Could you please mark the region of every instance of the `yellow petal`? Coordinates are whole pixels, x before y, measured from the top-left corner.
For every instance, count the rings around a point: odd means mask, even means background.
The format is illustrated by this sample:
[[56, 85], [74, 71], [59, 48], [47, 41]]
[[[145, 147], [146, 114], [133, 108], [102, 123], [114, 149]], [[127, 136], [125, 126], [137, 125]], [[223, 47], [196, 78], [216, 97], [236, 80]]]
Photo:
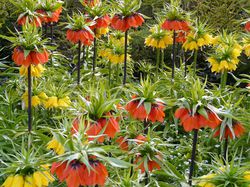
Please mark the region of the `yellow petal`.
[[11, 187], [13, 182], [14, 177], [12, 176], [11, 176], [7, 177], [7, 178], [3, 184], [2, 183], [2, 187]]
[[32, 96], [32, 106], [36, 107], [41, 104], [40, 98], [37, 96]]
[[13, 180], [12, 187], [23, 187], [24, 185], [24, 180], [23, 176], [19, 175], [15, 175]]
[[40, 172], [36, 171], [38, 172], [34, 172], [33, 174], [33, 178], [34, 184], [38, 187], [42, 187], [43, 185], [43, 180], [42, 182], [43, 178]]

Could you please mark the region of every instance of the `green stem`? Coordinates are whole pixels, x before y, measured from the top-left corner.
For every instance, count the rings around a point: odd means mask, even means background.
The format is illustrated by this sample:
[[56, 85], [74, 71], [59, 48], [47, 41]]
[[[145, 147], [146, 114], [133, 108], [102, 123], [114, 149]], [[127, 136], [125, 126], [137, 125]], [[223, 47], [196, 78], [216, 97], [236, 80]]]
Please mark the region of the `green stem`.
[[[158, 47], [156, 50], [156, 76], [158, 76], [160, 65], [160, 50]], [[157, 77], [156, 78], [157, 80]]]
[[117, 62], [116, 67], [116, 83], [118, 86], [119, 74], [119, 64]]
[[31, 69], [31, 64], [28, 68], [28, 132], [30, 133], [32, 129], [32, 84]]
[[224, 89], [226, 85], [227, 81], [227, 73], [228, 73], [226, 69], [221, 75], [221, 88]]
[[108, 78], [109, 82], [109, 86], [111, 86], [111, 62], [109, 60], [109, 73]]
[[194, 51], [194, 55], [193, 68], [193, 72], [194, 76], [196, 76], [196, 72], [197, 60], [198, 54], [198, 50], [196, 50]]
[[164, 49], [162, 49], [161, 52], [161, 61], [160, 68], [162, 68], [164, 64]]

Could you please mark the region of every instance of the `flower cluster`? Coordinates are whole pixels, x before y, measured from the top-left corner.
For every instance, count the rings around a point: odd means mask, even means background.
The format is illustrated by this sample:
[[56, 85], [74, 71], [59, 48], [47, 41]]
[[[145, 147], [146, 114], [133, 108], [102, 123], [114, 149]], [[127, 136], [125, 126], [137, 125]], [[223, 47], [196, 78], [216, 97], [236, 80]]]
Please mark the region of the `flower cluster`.
[[[119, 64], [124, 62], [124, 56], [125, 58], [124, 49], [124, 43], [125, 41], [124, 36], [120, 35], [122, 34], [118, 32], [119, 33], [112, 34], [109, 39], [109, 43], [102, 48], [104, 49], [100, 49], [98, 54], [99, 56], [104, 58], [111, 62], [111, 63], [115, 64]], [[127, 54], [128, 61], [130, 61], [130, 54]], [[128, 35], [128, 43], [130, 38]]]
[[47, 62], [48, 62], [49, 58], [49, 54], [47, 50], [45, 49], [44, 49], [41, 51], [33, 50], [31, 51], [27, 54], [25, 54], [25, 52], [23, 48], [19, 46], [15, 47], [12, 57], [13, 61], [18, 65], [22, 65], [26, 67], [30, 66], [32, 64], [34, 65], [43, 64]]
[[219, 137], [222, 139], [227, 139], [229, 138], [234, 139], [235, 137], [239, 138], [241, 136], [245, 133], [245, 129], [243, 125], [240, 123], [236, 121], [232, 124], [232, 127], [231, 128], [227, 125], [224, 130], [223, 133], [224, 134], [220, 137], [221, 131], [219, 128], [216, 132], [215, 131], [214, 137]]
[[95, 140], [96, 136], [100, 135], [102, 131], [103, 133], [104, 134], [97, 138], [98, 143], [99, 142], [103, 142], [105, 139], [105, 135], [106, 135], [110, 138], [114, 138], [115, 134], [120, 131], [120, 127], [118, 122], [117, 119], [112, 116], [109, 112], [106, 116], [99, 119], [94, 122], [85, 121], [81, 123], [78, 119], [75, 119], [73, 123], [73, 127], [72, 127], [71, 131], [73, 134], [78, 132], [80, 128], [82, 128], [86, 129], [86, 133], [88, 136], [88, 140], [91, 141]]
[[[67, 96], [60, 98], [59, 98], [55, 96], [48, 97], [46, 93], [42, 92], [40, 93], [32, 96], [32, 100], [31, 103], [33, 107], [38, 107], [36, 106], [42, 105], [46, 108], [66, 108], [70, 106], [71, 102], [70, 98]], [[24, 91], [26, 92], [22, 95], [22, 98], [26, 107], [28, 107], [28, 91]]]
[[192, 113], [189, 109], [185, 108], [180, 108], [175, 111], [175, 117], [178, 119], [180, 119], [180, 121], [184, 128], [184, 130], [188, 132], [193, 130], [196, 129], [200, 129], [200, 128], [208, 126], [213, 129], [217, 128], [221, 122], [221, 121], [217, 115], [217, 114], [212, 111], [208, 109], [206, 109], [206, 117], [201, 114], [200, 114], [197, 112], [193, 114]]
[[243, 40], [243, 45], [244, 43], [243, 49], [247, 57], [250, 57], [250, 37], [245, 38]]
[[165, 115], [164, 110], [164, 103], [156, 101], [151, 103], [149, 102], [140, 102], [140, 98], [135, 95], [133, 97], [132, 95], [132, 100], [127, 104], [125, 108], [134, 119], [142, 120], [148, 120], [152, 122], [157, 122], [155, 121], [163, 122], [164, 120]]
[[145, 39], [145, 43], [146, 45], [151, 47], [164, 49], [165, 48], [169, 45], [173, 44], [173, 40], [172, 35], [169, 34], [171, 33], [164, 30], [163, 30], [158, 26], [156, 25], [150, 29], [151, 35], [150, 35]]
[[125, 17], [121, 15], [117, 14], [112, 18], [111, 23], [111, 27], [117, 30], [124, 32], [130, 29], [131, 28], [136, 28], [142, 25], [144, 21], [144, 20], [141, 14], [139, 13], [133, 13], [129, 16], [125, 16]]
[[[33, 65], [29, 66], [31, 67], [31, 76], [34, 77], [41, 77], [43, 72], [46, 70], [43, 65], [39, 64], [37, 65]], [[28, 68], [24, 66], [21, 66], [19, 72], [21, 76], [26, 76], [27, 78], [28, 74]]]
[[40, 20], [45, 23], [55, 23], [59, 21], [59, 18], [62, 11], [62, 6], [63, 2], [59, 0], [46, 0], [44, 1], [43, 1], [39, 4], [37, 9], [36, 12], [40, 14]]
[[25, 175], [25, 176], [19, 174], [8, 176], [4, 183], [0, 186], [5, 187], [27, 187], [32, 186], [37, 187], [42, 186], [46, 187], [49, 186], [49, 183], [54, 181], [54, 179], [49, 172], [48, 166], [46, 165], [45, 167], [45, 165], [41, 167], [45, 169], [40, 171], [35, 171], [35, 172], [29, 175]]
[[87, 46], [91, 45], [94, 39], [94, 33], [91, 31], [90, 26], [92, 26], [94, 23], [90, 21], [89, 21], [87, 17], [81, 14], [74, 14], [72, 18], [70, 17], [68, 17], [69, 22], [67, 26], [65, 27], [68, 29], [66, 34], [67, 40], [68, 40], [75, 44], [80, 42], [85, 45]]
[[206, 33], [192, 32], [192, 31], [187, 35], [187, 39], [183, 45], [183, 47], [186, 51], [189, 50], [197, 50], [202, 47], [205, 46], [213, 44], [213, 38], [210, 34]]
[[236, 70], [238, 63], [240, 62], [238, 57], [239, 57], [242, 51], [242, 48], [236, 41], [232, 36], [227, 36], [223, 35], [221, 36], [216, 38], [215, 41], [215, 45], [216, 45], [214, 53], [210, 55], [211, 56], [207, 59], [210, 63], [212, 67], [212, 72], [216, 72], [218, 73], [226, 71], [232, 71]]
[[99, 161], [95, 159], [90, 159], [89, 162], [91, 169], [90, 167], [90, 171], [85, 164], [78, 160], [74, 160], [68, 163], [69, 162], [56, 162], [52, 164], [51, 172], [52, 174], [56, 174], [59, 179], [60, 182], [66, 181], [68, 187], [90, 186], [93, 186], [97, 185], [104, 186], [106, 180], [108, 176], [108, 173], [106, 167]]

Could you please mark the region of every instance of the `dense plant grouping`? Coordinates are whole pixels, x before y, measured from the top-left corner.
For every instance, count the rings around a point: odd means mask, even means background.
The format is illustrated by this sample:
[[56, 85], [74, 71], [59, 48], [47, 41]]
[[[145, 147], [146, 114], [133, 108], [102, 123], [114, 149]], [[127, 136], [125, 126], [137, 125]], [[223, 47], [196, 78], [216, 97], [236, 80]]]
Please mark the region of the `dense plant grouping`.
[[[9, 42], [13, 51], [11, 58], [14, 63], [1, 59], [0, 74], [2, 81], [0, 91], [0, 181], [1, 187], [31, 187], [64, 186], [72, 187], [89, 186], [187, 186], [213, 187], [217, 186], [236, 187], [250, 187], [249, 119], [250, 111], [250, 72], [237, 76], [233, 75], [236, 69], [249, 63], [250, 51], [250, 19], [240, 20], [241, 32], [217, 31], [211, 29], [210, 25], [187, 10], [182, 2], [173, 0], [164, 4], [164, 8], [155, 14], [153, 21], [139, 11], [143, 5], [141, 0], [121, 0], [117, 1], [81, 0], [77, 11], [71, 12], [64, 6], [67, 2], [56, 0], [22, 0], [10, 1], [16, 8], [19, 15], [16, 19], [15, 29], [9, 28], [9, 33], [0, 37]], [[154, 64], [144, 61], [136, 62], [131, 54], [135, 50], [133, 44], [142, 27], [148, 28], [149, 34], [143, 38], [145, 47], [141, 51], [149, 51], [156, 56]], [[208, 76], [200, 73], [205, 70], [199, 67], [200, 62], [211, 68], [209, 73], [219, 77], [220, 83], [211, 82]], [[62, 40], [56, 31], [60, 27], [65, 35]], [[248, 16], [250, 11], [246, 9], [242, 9]], [[234, 80], [229, 82], [229, 76]], [[205, 60], [201, 62], [201, 55]]]

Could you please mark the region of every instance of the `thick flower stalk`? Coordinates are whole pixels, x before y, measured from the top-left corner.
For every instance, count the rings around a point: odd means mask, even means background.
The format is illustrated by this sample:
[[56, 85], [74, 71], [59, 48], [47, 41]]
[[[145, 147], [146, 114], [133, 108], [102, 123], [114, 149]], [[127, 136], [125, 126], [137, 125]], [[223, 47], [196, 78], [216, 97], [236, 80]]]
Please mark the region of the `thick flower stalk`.
[[81, 2], [83, 5], [87, 15], [88, 15], [88, 20], [94, 23], [90, 26], [90, 28], [94, 33], [93, 52], [93, 58], [92, 62], [93, 70], [93, 75], [95, 75], [96, 62], [97, 56], [97, 47], [98, 49], [97, 38], [101, 37], [101, 33], [105, 35], [108, 31], [108, 27], [111, 21], [111, 18], [109, 17], [108, 10], [109, 9], [105, 1], [95, 1], [89, 2], [81, 1]]
[[115, 29], [126, 33], [123, 35], [125, 36], [124, 51], [125, 56], [124, 57], [124, 72], [123, 85], [125, 85], [127, 80], [127, 62], [128, 34], [129, 29], [133, 28], [137, 28], [143, 24], [144, 20], [143, 15], [137, 12], [136, 11], [140, 9], [141, 3], [141, 1], [139, 0], [131, 0], [127, 1], [123, 0], [119, 2], [117, 2], [118, 9], [119, 11], [120, 12], [115, 14], [111, 21], [111, 27]]
[[[156, 67], [157, 75], [159, 70], [159, 69], [161, 65], [160, 62], [160, 52], [164, 53], [163, 49], [165, 49], [165, 48], [173, 43], [173, 41], [172, 37], [171, 37], [169, 32], [166, 31], [161, 29], [159, 25], [158, 27], [157, 25], [150, 29], [151, 34], [145, 39], [145, 45], [148, 46], [155, 48], [156, 48]], [[164, 59], [161, 60], [164, 61]]]
[[172, 80], [174, 79], [175, 73], [176, 53], [176, 49], [177, 37], [179, 41], [179, 42], [183, 42], [185, 39], [184, 35], [185, 36], [188, 31], [189, 33], [190, 27], [189, 23], [187, 20], [185, 12], [181, 9], [180, 4], [180, 2], [178, 1], [171, 0], [171, 2], [165, 7], [166, 17], [161, 27], [162, 27], [163, 30], [173, 31], [173, 40], [172, 59]]
[[82, 14], [74, 14], [72, 18], [68, 16], [68, 18], [69, 22], [66, 27], [68, 29], [66, 34], [67, 40], [71, 41], [74, 44], [78, 44], [78, 54], [77, 73], [77, 83], [79, 86], [81, 78], [80, 76], [81, 60], [81, 49], [82, 45], [85, 46], [90, 46], [94, 40], [94, 33], [91, 31], [90, 26], [92, 26], [94, 23], [88, 20], [86, 16]]

